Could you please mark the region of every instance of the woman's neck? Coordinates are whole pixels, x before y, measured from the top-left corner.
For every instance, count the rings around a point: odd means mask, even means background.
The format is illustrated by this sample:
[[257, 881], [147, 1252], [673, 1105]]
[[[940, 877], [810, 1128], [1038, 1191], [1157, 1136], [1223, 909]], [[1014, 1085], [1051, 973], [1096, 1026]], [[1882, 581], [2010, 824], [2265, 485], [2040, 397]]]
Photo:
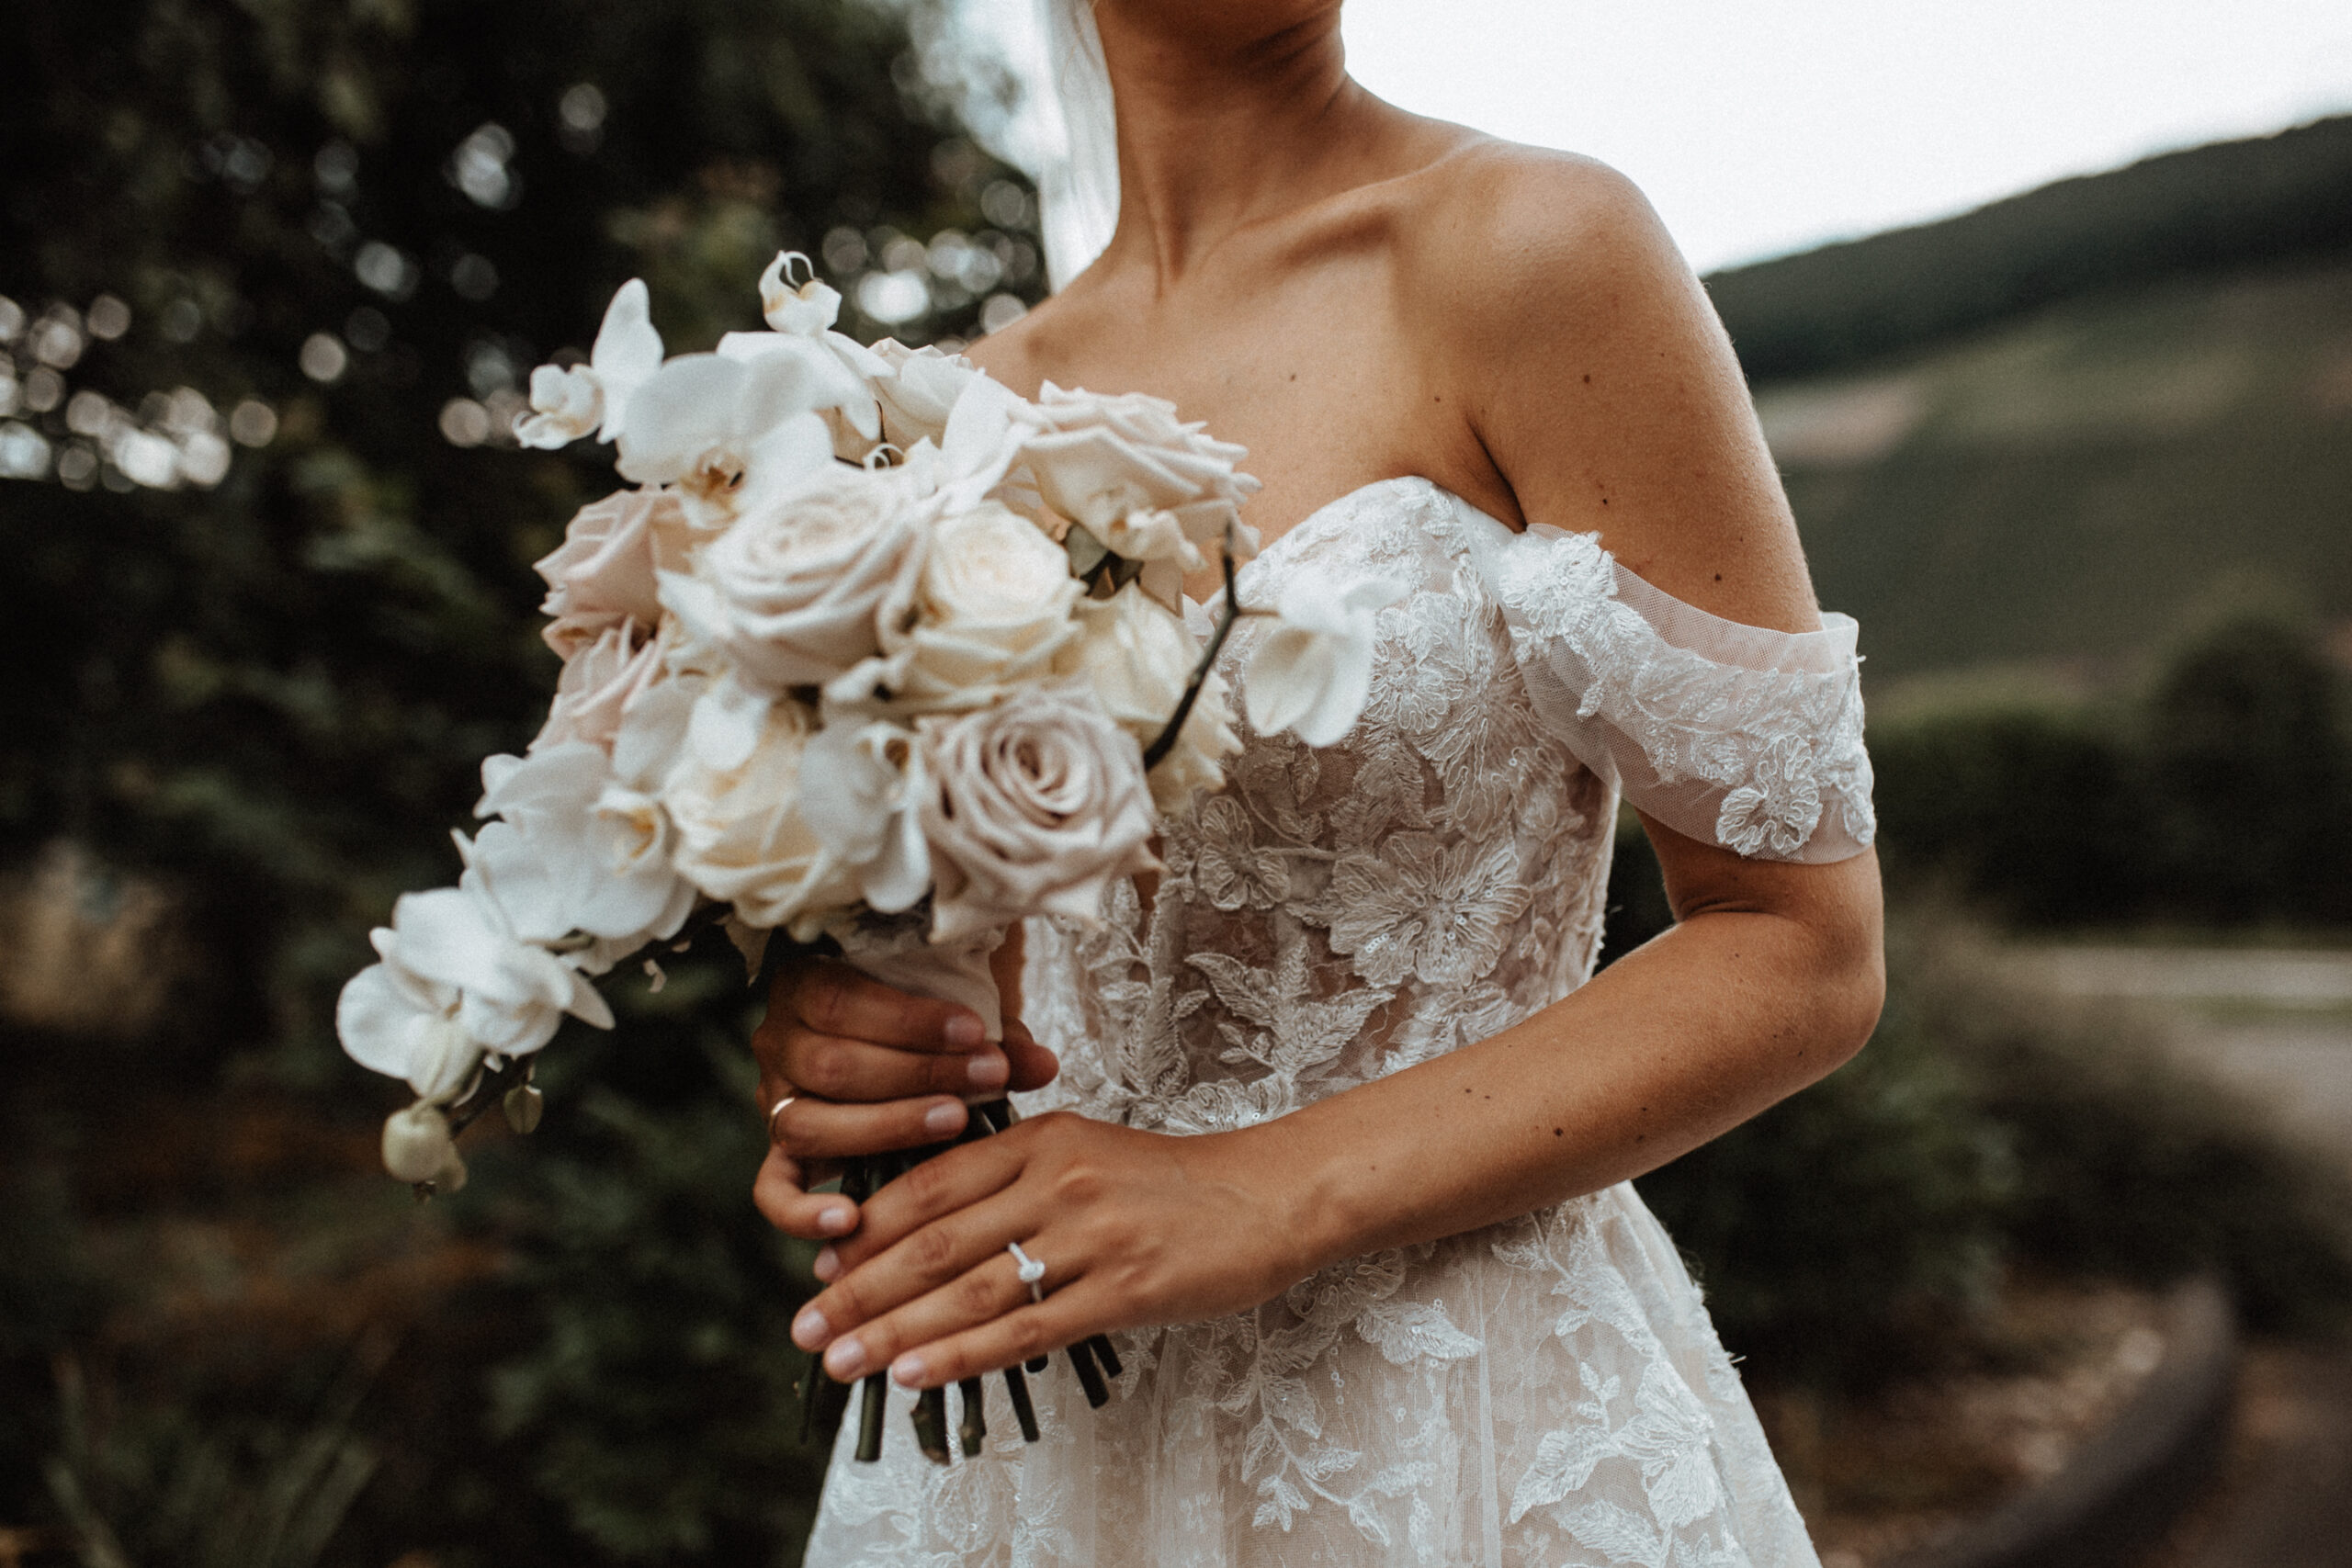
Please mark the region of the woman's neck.
[[1115, 95], [1121, 190], [1117, 231], [1106, 256], [1115, 266], [1148, 265], [1164, 289], [1223, 241], [1241, 229], [1359, 183], [1390, 110], [1347, 76], [1336, 6], [1319, 7], [1272, 34], [1241, 26], [1228, 35], [1180, 16], [1184, 7], [1101, 0], [1094, 11]]

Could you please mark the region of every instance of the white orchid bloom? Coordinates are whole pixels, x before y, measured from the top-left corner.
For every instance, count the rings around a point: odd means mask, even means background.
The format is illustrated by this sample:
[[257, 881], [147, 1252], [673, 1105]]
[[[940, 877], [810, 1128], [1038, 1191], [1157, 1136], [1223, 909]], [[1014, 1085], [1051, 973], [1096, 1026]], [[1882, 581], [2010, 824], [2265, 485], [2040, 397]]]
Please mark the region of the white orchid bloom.
[[[780, 251], [763, 273], [758, 283], [763, 318], [775, 332], [814, 338], [835, 325], [842, 298], [839, 291], [821, 281], [803, 253]], [[796, 286], [788, 280], [796, 263], [808, 270], [808, 280]]]
[[887, 722], [856, 723], [842, 717], [818, 732], [802, 753], [798, 781], [800, 815], [854, 877], [865, 902], [879, 912], [895, 913], [910, 908], [931, 888], [932, 863], [918, 809], [928, 781], [921, 750], [912, 732]]
[[[463, 1086], [482, 1056], [482, 1046], [469, 1038], [457, 1020], [462, 998], [457, 987], [429, 981], [388, 958], [358, 972], [344, 987], [337, 1003], [336, 1030], [345, 1051], [360, 1066], [383, 1075], [405, 1079], [419, 1096], [431, 1101], [453, 1097]], [[374, 935], [379, 953], [390, 951], [394, 931], [380, 927]]]
[[[827, 406], [837, 389], [838, 364], [821, 351], [801, 344], [802, 352], [785, 350], [745, 358], [716, 354], [682, 355], [666, 363], [632, 397], [629, 420], [620, 437], [618, 468], [623, 476], [640, 484], [673, 484], [694, 519], [707, 525], [732, 518], [738, 484], [788, 490], [816, 475], [834, 460], [831, 433], [813, 409]], [[801, 341], [771, 334], [778, 344]]]
[[484, 761], [482, 771], [486, 791], [478, 814], [502, 816], [477, 835], [473, 856], [519, 938], [529, 942], [552, 942], [576, 932], [635, 946], [673, 935], [693, 909], [695, 892], [671, 866], [671, 827], [656, 798], [620, 781], [602, 746], [567, 740], [542, 748], [525, 759], [499, 755]]
[[566, 1011], [601, 1028], [611, 1028], [613, 1017], [604, 999], [577, 971], [544, 949], [519, 942], [479, 867], [469, 866], [458, 887], [404, 895], [395, 904], [392, 924], [370, 934], [381, 962], [362, 971], [345, 987], [337, 1009], [337, 1032], [347, 1053], [364, 1067], [406, 1079], [424, 1100], [443, 1100], [459, 1091], [485, 1054], [515, 1055], [536, 1051], [550, 1040]]
[[614, 441], [625, 428], [625, 413], [634, 393], [662, 367], [663, 347], [659, 333], [650, 323], [649, 294], [641, 279], [630, 279], [616, 292], [604, 319], [587, 366], [570, 368], [547, 364], [534, 370], [530, 386], [532, 413], [516, 422], [515, 435], [525, 446], [557, 448], [596, 430], [600, 440]]
[[1333, 595], [1323, 583], [1300, 579], [1286, 587], [1277, 606], [1280, 624], [1265, 635], [1250, 663], [1245, 680], [1245, 711], [1250, 726], [1262, 736], [1288, 728], [1309, 746], [1329, 746], [1340, 740], [1354, 724], [1368, 698], [1379, 611], [1404, 597], [1406, 587], [1385, 578], [1370, 578]]

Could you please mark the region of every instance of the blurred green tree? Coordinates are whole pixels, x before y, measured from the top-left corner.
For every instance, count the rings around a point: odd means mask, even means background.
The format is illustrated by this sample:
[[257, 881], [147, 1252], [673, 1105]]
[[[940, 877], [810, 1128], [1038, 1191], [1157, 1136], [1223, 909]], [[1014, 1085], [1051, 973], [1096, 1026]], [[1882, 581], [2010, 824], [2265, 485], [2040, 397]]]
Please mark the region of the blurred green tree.
[[[209, 1083], [232, 1056], [316, 1089], [329, 1116], [381, 1111], [330, 1043], [331, 1001], [398, 891], [452, 877], [447, 829], [469, 816], [481, 757], [526, 741], [552, 688], [531, 570], [577, 505], [614, 486], [604, 451], [523, 452], [505, 435], [531, 366], [585, 347], [614, 287], [642, 275], [673, 351], [758, 323], [755, 276], [777, 248], [807, 250], [848, 298], [844, 330], [917, 342], [967, 338], [1042, 287], [1028, 186], [963, 137], [909, 43], [933, 0], [93, 0], [0, 9], [0, 611], [21, 636], [0, 694], [0, 871], [63, 839], [171, 889], [197, 961], [159, 1032], [133, 1056], [10, 1037], [11, 1056], [49, 1077]], [[660, 999], [624, 987], [628, 1038], [563, 1042], [548, 1125], [520, 1159], [490, 1155], [451, 1215], [508, 1259], [399, 1364], [400, 1401], [447, 1424], [382, 1434], [378, 1477], [353, 1504], [346, 1551], [371, 1563], [422, 1547], [448, 1562], [767, 1562], [793, 1552], [818, 1465], [797, 1457], [786, 1322], [805, 1285], [747, 1199], [761, 1148], [742, 1048], [752, 1009], [732, 959], [686, 959]], [[139, 1516], [142, 1469], [74, 1448], [45, 1358], [95, 1334], [99, 1292], [77, 1273], [38, 1265], [75, 1252], [76, 1213], [50, 1161], [0, 1152], [0, 1191], [45, 1195], [11, 1231], [44, 1249], [0, 1273], [0, 1401], [23, 1413], [0, 1445], [0, 1521], [46, 1516], [81, 1540], [38, 1472], [42, 1455], [104, 1471], [107, 1517]], [[122, 1397], [166, 1412], [178, 1395], [162, 1383]]]
[[2157, 687], [2145, 716], [2148, 777], [2174, 902], [2183, 912], [2223, 924], [2257, 920], [2343, 920], [2352, 916], [2352, 741], [2334, 672], [2309, 634], [2277, 621], [2256, 617], [2229, 620], [2195, 639], [2174, 659]]
[[[531, 365], [585, 344], [614, 286], [642, 274], [674, 346], [704, 347], [723, 329], [758, 325], [752, 280], [777, 247], [814, 252], [851, 295], [851, 330], [967, 336], [989, 289], [1035, 288], [1024, 191], [897, 85], [912, 81], [904, 12], [859, 0], [537, 0], [490, 8], [447, 0], [97, 0], [85, 6], [13, 6], [0, 18], [0, 285], [15, 470], [63, 482], [7, 484], [0, 506], [0, 604], [22, 637], [0, 704], [0, 855], [71, 834], [118, 862], [168, 874], [207, 942], [201, 1022], [183, 1010], [174, 1027], [223, 1040], [321, 1039], [323, 1003], [396, 889], [446, 878], [446, 829], [470, 807], [477, 759], [525, 739], [554, 670], [535, 637], [529, 567], [576, 504], [611, 485], [604, 453], [523, 454], [503, 437]], [[885, 268], [915, 276], [911, 317], [884, 323], [856, 311], [860, 278]], [[232, 433], [244, 441], [216, 489], [187, 481]], [[164, 437], [210, 446], [174, 474]]]

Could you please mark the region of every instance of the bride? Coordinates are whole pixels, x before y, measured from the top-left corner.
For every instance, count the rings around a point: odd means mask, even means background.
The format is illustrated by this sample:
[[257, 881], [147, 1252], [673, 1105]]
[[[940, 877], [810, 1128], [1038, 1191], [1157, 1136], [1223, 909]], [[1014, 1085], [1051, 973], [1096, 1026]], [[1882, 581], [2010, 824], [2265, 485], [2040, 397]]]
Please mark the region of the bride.
[[[1880, 913], [1851, 621], [1816, 612], [1796, 536], [1725, 334], [1642, 197], [1609, 169], [1401, 113], [1349, 80], [1332, 0], [1053, 0], [1075, 173], [1048, 215], [1059, 294], [972, 353], [1002, 383], [1153, 392], [1250, 450], [1265, 550], [1239, 576], [1245, 604], [1329, 592], [1377, 574], [1410, 590], [1381, 616], [1370, 700], [1355, 729], [1329, 749], [1250, 735], [1227, 789], [1168, 831], [1157, 884], [1119, 888], [1097, 930], [1035, 920], [998, 964], [1012, 1018], [1001, 1049], [968, 1014], [813, 963], [782, 977], [757, 1041], [775, 1143], [755, 1196], [780, 1230], [828, 1243], [795, 1336], [843, 1380], [885, 1368], [907, 1395], [1111, 1331], [1128, 1371], [1095, 1411], [1063, 1371], [1035, 1380], [1046, 1438], [1025, 1447], [996, 1407], [984, 1456], [934, 1469], [896, 1428], [880, 1464], [833, 1464], [808, 1555], [815, 1564], [1813, 1564], [1815, 1559], [1743, 1392], [1673, 1247], [1628, 1183], [1834, 1069], [1867, 1039], [1882, 1000]], [[1620, 794], [1656, 845], [1679, 924], [1590, 981]], [[1009, 1134], [960, 1147], [857, 1205], [811, 1189], [830, 1158], [936, 1142], [1008, 1085], [1032, 1113]], [[1256, 632], [1245, 620], [1222, 661], [1238, 682]], [[1035, 1302], [1010, 1244], [1046, 1268]]]

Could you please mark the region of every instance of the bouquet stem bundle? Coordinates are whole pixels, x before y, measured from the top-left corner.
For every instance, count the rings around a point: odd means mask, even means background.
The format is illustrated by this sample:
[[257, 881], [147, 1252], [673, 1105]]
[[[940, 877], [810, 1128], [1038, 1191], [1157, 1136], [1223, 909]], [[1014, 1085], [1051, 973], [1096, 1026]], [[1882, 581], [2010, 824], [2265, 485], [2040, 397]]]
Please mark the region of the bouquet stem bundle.
[[[975, 1104], [964, 1133], [947, 1143], [898, 1155], [865, 1156], [851, 1161], [840, 1183], [842, 1195], [860, 1204], [888, 1181], [944, 1150], [1008, 1129], [1019, 1114], [1007, 1099]], [[845, 1416], [850, 1386], [826, 1374], [820, 1357], [812, 1354], [800, 1387], [803, 1402], [802, 1440], [814, 1442]], [[1111, 1398], [1105, 1377], [1119, 1377], [1125, 1369], [1108, 1337], [1097, 1334], [1068, 1347], [1065, 1352], [1091, 1405], [1101, 1409]], [[922, 1394], [910, 1417], [920, 1449], [934, 1463], [946, 1464], [950, 1460], [944, 1389], [930, 1389]], [[887, 1402], [887, 1374], [877, 1372], [862, 1379], [859, 1437], [854, 1457], [869, 1463], [879, 1459]], [[1050, 1359], [1041, 1357], [1004, 1371], [1008, 1393], [1025, 1442], [1038, 1442], [1042, 1437], [1025, 1375], [1046, 1371]], [[977, 1457], [986, 1438], [983, 1379], [972, 1378], [959, 1382], [961, 1415], [958, 1436], [965, 1457]]]

